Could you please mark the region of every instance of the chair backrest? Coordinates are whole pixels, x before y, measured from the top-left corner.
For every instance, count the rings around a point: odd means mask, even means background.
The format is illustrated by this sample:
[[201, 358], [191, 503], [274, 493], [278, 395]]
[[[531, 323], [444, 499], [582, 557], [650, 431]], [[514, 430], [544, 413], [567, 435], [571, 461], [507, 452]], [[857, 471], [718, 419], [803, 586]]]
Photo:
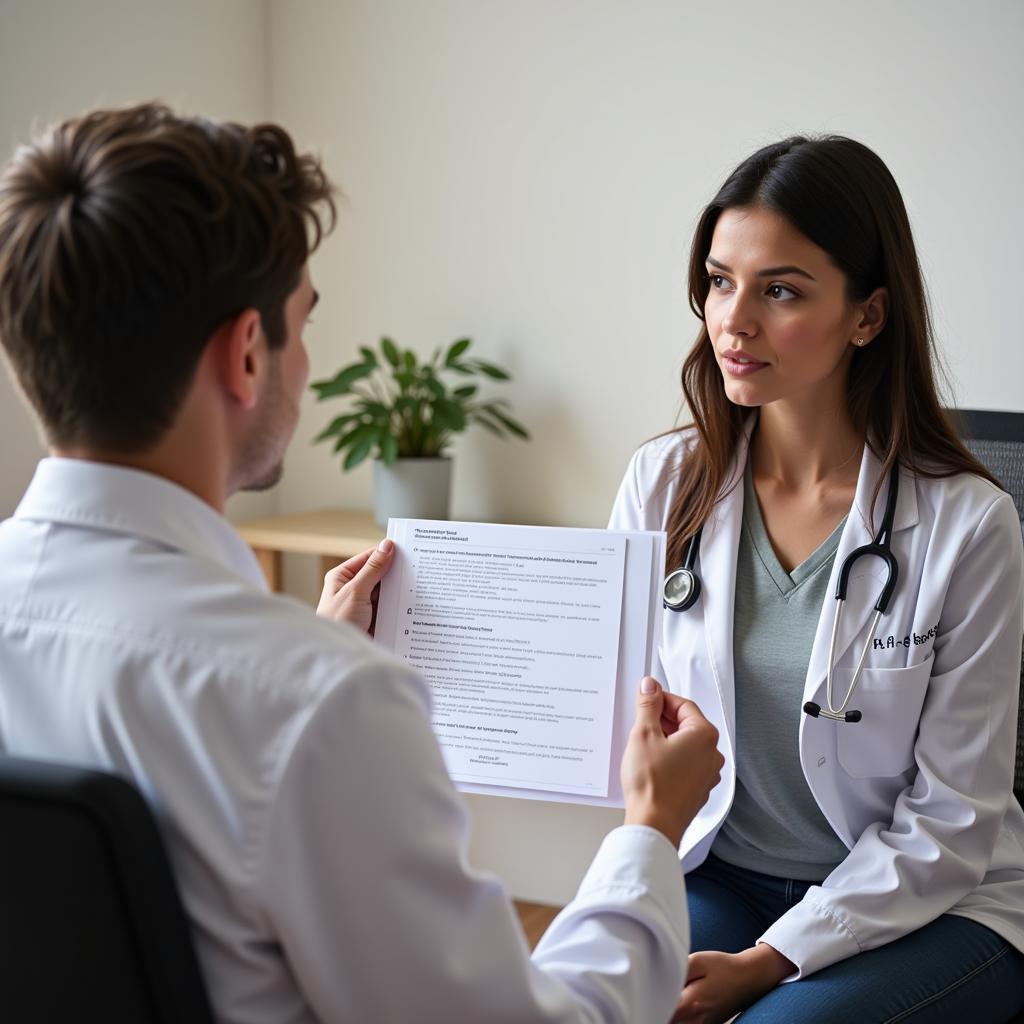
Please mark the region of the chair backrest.
[[[1013, 499], [1024, 530], [1024, 413], [980, 410], [954, 410], [961, 436], [972, 453], [997, 477]], [[1022, 660], [1021, 679], [1021, 707], [1018, 718], [1014, 788], [1017, 797], [1024, 805], [1024, 660]]]
[[125, 780], [103, 772], [0, 755], [0, 1018], [10, 1024], [51, 1021], [130, 1021], [136, 1024], [212, 1024], [213, 1018], [193, 948], [189, 929], [153, 815], [136, 789]]

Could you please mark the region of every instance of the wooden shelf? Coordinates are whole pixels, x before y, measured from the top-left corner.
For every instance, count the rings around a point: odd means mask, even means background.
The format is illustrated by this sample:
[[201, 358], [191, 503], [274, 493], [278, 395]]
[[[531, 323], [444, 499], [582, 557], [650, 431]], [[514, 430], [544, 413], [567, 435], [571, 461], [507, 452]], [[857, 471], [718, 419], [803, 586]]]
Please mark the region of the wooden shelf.
[[560, 907], [543, 904], [520, 901], [514, 901], [514, 906], [524, 931], [530, 950], [534, 948], [555, 917], [561, 911]]
[[281, 555], [286, 552], [319, 555], [322, 574], [341, 561], [377, 544], [387, 531], [378, 525], [369, 511], [361, 509], [332, 509], [328, 508], [236, 523], [239, 534], [254, 549], [272, 591], [281, 590]]

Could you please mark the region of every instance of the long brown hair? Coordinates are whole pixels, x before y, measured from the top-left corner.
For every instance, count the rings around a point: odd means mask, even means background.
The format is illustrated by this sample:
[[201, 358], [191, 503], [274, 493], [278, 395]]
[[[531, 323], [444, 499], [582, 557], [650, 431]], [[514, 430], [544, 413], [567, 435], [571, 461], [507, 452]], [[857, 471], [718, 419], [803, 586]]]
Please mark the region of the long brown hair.
[[[879, 157], [866, 146], [838, 135], [819, 138], [793, 137], [759, 150], [740, 163], [701, 214], [694, 234], [689, 267], [689, 302], [701, 322], [710, 285], [705, 265], [717, 220], [724, 209], [761, 205], [779, 214], [824, 251], [846, 276], [848, 299], [862, 301], [880, 286], [888, 289], [890, 308], [886, 325], [870, 346], [854, 350], [848, 377], [848, 407], [854, 426], [883, 465], [872, 503], [895, 462], [925, 477], [943, 477], [966, 471], [1000, 484], [961, 443], [949, 413], [942, 406], [936, 380], [938, 361], [923, 280], [906, 209], [894, 178]], [[679, 490], [668, 513], [667, 566], [681, 565], [687, 541], [708, 518], [729, 473], [750, 410], [733, 404], [727, 397], [706, 325], [702, 323], [696, 342], [684, 362], [681, 385], [697, 437], [679, 469]]]

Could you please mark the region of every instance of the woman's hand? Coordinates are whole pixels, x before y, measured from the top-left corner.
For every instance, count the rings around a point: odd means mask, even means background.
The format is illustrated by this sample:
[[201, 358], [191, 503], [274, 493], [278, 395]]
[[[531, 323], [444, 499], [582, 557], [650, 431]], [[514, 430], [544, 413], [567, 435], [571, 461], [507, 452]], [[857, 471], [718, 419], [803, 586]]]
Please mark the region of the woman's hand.
[[736, 954], [711, 951], [694, 953], [689, 956], [687, 981], [672, 1020], [673, 1024], [721, 1024], [749, 1006], [772, 989], [784, 978], [796, 971], [795, 965], [771, 946], [762, 943]]
[[323, 617], [350, 624], [372, 636], [374, 632], [380, 581], [387, 572], [393, 560], [394, 542], [384, 538], [376, 548], [368, 549], [330, 570], [325, 574], [323, 591], [317, 608], [317, 614]]

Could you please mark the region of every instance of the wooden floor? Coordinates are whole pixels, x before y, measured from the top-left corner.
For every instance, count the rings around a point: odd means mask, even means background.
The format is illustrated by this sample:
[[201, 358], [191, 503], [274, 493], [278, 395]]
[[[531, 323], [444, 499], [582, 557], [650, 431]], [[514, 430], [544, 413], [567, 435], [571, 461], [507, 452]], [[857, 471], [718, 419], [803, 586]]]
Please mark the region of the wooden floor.
[[520, 901], [513, 901], [523, 927], [529, 945], [532, 950], [561, 908], [550, 905]]

